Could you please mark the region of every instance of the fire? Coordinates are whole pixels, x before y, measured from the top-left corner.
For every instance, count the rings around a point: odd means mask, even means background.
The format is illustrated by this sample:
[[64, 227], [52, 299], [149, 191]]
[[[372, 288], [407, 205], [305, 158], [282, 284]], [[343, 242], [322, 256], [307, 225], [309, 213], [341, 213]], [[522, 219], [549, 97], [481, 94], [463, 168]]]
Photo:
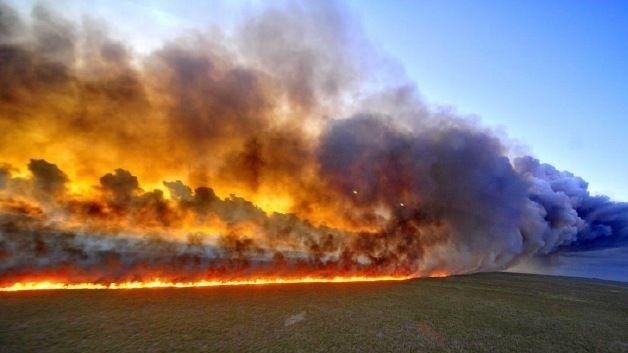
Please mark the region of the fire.
[[435, 270], [430, 273], [428, 277], [435, 278], [441, 278], [450, 276], [450, 273], [444, 270]]
[[0, 288], [0, 291], [6, 292], [21, 291], [44, 290], [72, 290], [85, 289], [89, 290], [116, 289], [138, 289], [161, 288], [187, 288], [229, 286], [254, 285], [290, 284], [305, 283], [340, 283], [363, 282], [390, 281], [402, 281], [412, 278], [407, 276], [336, 276], [334, 277], [311, 277], [289, 278], [258, 278], [246, 279], [224, 280], [217, 279], [211, 280], [203, 280], [192, 282], [173, 282], [156, 279], [149, 281], [134, 281], [104, 284], [100, 283], [66, 283], [50, 281], [21, 282], [15, 283], [9, 286]]
[[[408, 96], [388, 103], [389, 92], [370, 92], [371, 83], [362, 87], [360, 76], [342, 48], [320, 41], [334, 29], [307, 28], [312, 21], [295, 21], [284, 27], [271, 15], [245, 22], [241, 33], [214, 36], [215, 32], [189, 37], [185, 33], [155, 51], [138, 55], [129, 43], [58, 17], [54, 12], [41, 16], [30, 19], [15, 19], [2, 43], [6, 58], [0, 78], [8, 94], [0, 94], [0, 244], [0, 290], [167, 288], [288, 283], [327, 283], [401, 280], [416, 276], [443, 277], [450, 263], [462, 268], [461, 259], [476, 259], [465, 249], [481, 249], [474, 242], [485, 245], [481, 234], [508, 226], [506, 234], [522, 235], [513, 219], [525, 193], [494, 140], [448, 116], [422, 116], [430, 111]], [[283, 28], [296, 34], [266, 37], [270, 44], [283, 37], [297, 40], [259, 50], [257, 37], [269, 28]], [[63, 38], [64, 48], [42, 46], [51, 29]], [[417, 112], [416, 119], [405, 119], [405, 112]], [[275, 48], [290, 48], [277, 56]], [[395, 117], [400, 112], [404, 116], [397, 125]], [[486, 214], [504, 209], [505, 214]]]

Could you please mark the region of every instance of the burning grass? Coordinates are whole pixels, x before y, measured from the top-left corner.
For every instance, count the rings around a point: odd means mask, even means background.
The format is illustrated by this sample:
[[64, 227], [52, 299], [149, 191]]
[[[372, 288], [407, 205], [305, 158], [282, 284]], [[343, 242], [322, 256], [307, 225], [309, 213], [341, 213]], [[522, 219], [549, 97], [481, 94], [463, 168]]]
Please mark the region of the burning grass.
[[614, 282], [500, 273], [390, 282], [346, 283], [323, 284], [319, 283], [262, 286], [114, 291], [41, 291], [0, 293], [0, 352], [8, 352], [340, 352], [625, 352], [628, 345], [628, 285]]
[[[186, 288], [205, 287], [228, 286], [285, 284], [310, 283], [336, 283], [359, 282], [398, 281], [409, 279], [409, 277], [403, 276], [336, 276], [332, 277], [299, 277], [289, 278], [274, 277], [264, 278], [203, 280], [192, 282], [177, 282], [165, 281], [158, 279], [147, 281], [133, 281], [117, 283], [68, 283], [49, 281], [36, 281], [18, 282], [6, 287], [0, 287], [0, 291], [10, 292], [15, 291], [48, 290], [72, 290], [87, 289], [91, 290], [110, 289], [140, 289], [163, 288]], [[440, 272], [433, 277], [443, 277]]]

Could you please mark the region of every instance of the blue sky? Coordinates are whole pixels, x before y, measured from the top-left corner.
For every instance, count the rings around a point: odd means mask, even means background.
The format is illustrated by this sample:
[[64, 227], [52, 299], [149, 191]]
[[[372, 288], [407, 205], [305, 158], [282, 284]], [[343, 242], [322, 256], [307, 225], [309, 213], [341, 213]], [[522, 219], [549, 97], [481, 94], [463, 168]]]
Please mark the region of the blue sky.
[[369, 38], [379, 47], [403, 63], [409, 76], [415, 80], [423, 96], [432, 103], [455, 106], [460, 113], [478, 115], [487, 125], [504, 127], [510, 137], [527, 146], [530, 152], [544, 161], [584, 177], [594, 192], [607, 194], [618, 200], [628, 200], [628, 73], [628, 2], [588, 1], [422, 1], [353, 1], [349, 4], [361, 21]]
[[[484, 124], [503, 129], [512, 139], [525, 146], [531, 154], [562, 169], [571, 171], [587, 180], [593, 192], [607, 194], [617, 200], [628, 200], [628, 42], [628, 1], [441, 1], [433, 0], [411, 1], [365, 1], [349, 0], [348, 6], [373, 44], [405, 67], [406, 73], [417, 85], [424, 98], [432, 104], [454, 107], [459, 113], [479, 116]], [[230, 25], [247, 11], [247, 6], [256, 2], [201, 1], [180, 3], [161, 1], [65, 1], [62, 12], [75, 17], [87, 11], [114, 23], [115, 30], [146, 50], [158, 46], [162, 39], [174, 36], [179, 31], [196, 27], [204, 28], [211, 24]], [[23, 9], [30, 9], [30, 1], [8, 1]]]

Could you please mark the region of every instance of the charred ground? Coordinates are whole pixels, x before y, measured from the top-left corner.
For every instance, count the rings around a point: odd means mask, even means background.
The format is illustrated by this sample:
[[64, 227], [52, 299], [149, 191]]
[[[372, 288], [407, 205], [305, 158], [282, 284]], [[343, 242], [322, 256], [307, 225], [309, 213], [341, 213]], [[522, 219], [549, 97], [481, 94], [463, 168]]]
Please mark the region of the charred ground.
[[628, 348], [628, 285], [617, 282], [503, 273], [490, 273], [434, 279], [422, 279], [396, 283], [321, 284], [256, 286], [219, 288], [111, 291], [64, 291], [0, 293], [0, 352], [341, 352], [626, 352]]

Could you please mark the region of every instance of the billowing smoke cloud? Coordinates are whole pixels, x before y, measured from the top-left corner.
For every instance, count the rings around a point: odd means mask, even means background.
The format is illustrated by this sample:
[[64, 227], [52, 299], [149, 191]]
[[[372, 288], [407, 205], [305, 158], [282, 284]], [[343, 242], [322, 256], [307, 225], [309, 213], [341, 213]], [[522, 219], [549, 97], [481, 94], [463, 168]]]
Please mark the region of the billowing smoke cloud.
[[67, 176], [55, 165], [43, 160], [31, 160], [28, 166], [28, 168], [32, 174], [33, 178], [33, 185], [36, 192], [46, 195], [58, 195], [65, 192], [65, 184], [68, 180]]
[[270, 9], [245, 19], [233, 33], [187, 33], [142, 57], [125, 43], [111, 38], [104, 26], [88, 18], [78, 25], [38, 5], [26, 19], [5, 4], [0, 7], [0, 152], [0, 282], [9, 283], [36, 278], [55, 278], [70, 282], [109, 282], [158, 278], [181, 281], [209, 278], [235, 278], [260, 276], [415, 275], [501, 270], [533, 257], [628, 246], [628, 204], [590, 195], [583, 180], [530, 157], [510, 158], [505, 143], [487, 129], [449, 113], [437, 112], [423, 104], [404, 79], [397, 87], [374, 93], [370, 72], [369, 50], [344, 11], [329, 5], [289, 5], [289, 9]]
[[531, 157], [523, 157], [514, 160], [515, 169], [529, 185], [529, 197], [545, 222], [542, 223], [544, 244], [541, 251], [546, 254], [559, 249], [572, 250], [592, 250], [613, 247], [620, 247], [628, 244], [628, 203], [613, 202], [606, 196], [591, 196], [587, 190], [588, 185], [584, 180], [568, 172], [561, 172], [548, 164], [543, 164]]

